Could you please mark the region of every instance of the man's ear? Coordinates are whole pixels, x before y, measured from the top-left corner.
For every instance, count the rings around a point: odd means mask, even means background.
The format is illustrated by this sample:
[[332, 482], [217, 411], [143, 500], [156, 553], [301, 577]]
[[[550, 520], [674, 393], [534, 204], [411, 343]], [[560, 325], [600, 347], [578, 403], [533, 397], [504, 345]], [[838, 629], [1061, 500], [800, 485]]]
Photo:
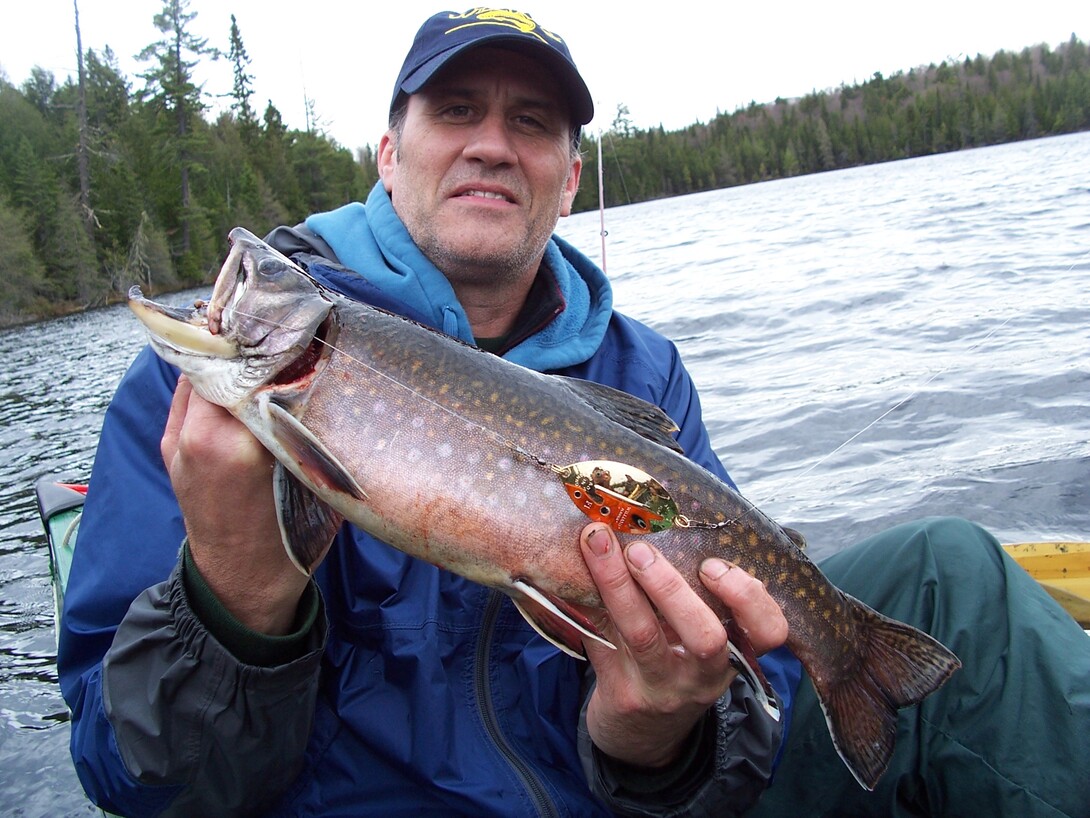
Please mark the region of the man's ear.
[[380, 140], [377, 157], [378, 172], [387, 193], [391, 193], [393, 176], [397, 165], [396, 137], [392, 131], [387, 131]]
[[560, 211], [560, 216], [565, 217], [570, 215], [574, 198], [578, 190], [582, 166], [582, 156], [576, 156], [572, 163], [571, 169], [562, 196]]

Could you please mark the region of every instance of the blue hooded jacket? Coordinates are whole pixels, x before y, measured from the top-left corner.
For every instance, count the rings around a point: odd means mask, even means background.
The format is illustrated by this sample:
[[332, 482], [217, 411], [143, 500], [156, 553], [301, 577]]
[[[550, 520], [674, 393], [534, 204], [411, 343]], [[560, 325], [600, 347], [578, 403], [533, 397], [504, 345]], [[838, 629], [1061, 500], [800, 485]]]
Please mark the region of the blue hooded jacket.
[[[224, 788], [241, 787], [239, 812], [255, 809], [273, 815], [451, 814], [606, 815], [606, 806], [591, 794], [580, 758], [578, 728], [586, 665], [567, 657], [535, 633], [505, 596], [387, 547], [351, 525], [344, 525], [315, 577], [324, 603], [329, 633], [293, 671], [239, 666], [193, 616], [175, 578], [184, 525], [158, 450], [178, 373], [145, 348], [126, 374], [106, 414], [66, 598], [59, 661], [62, 690], [72, 711], [72, 754], [81, 780], [93, 800], [108, 810], [141, 815], [184, 814], [197, 776], [218, 778]], [[599, 268], [556, 236], [546, 250], [545, 265], [560, 288], [566, 309], [547, 326], [504, 356], [526, 366], [613, 386], [662, 407], [680, 427], [678, 439], [690, 458], [731, 482], [710, 446], [695, 390], [673, 344], [641, 324], [613, 311], [610, 285]], [[416, 248], [379, 184], [366, 201], [308, 218], [306, 226], [348, 269], [307, 256], [310, 273], [335, 291], [403, 314], [472, 342], [469, 324], [446, 279]], [[278, 727], [305, 752], [282, 763], [278, 780], [265, 780], [266, 800], [253, 795], [256, 757], [271, 751]], [[800, 667], [784, 650], [761, 659], [787, 714]], [[103, 678], [128, 673], [148, 686], [124, 697]], [[226, 748], [216, 725], [230, 722], [244, 725]], [[262, 687], [263, 700], [245, 693], [249, 684]], [[159, 707], [172, 715], [159, 721], [147, 713]], [[217, 674], [194, 694], [195, 680]]]

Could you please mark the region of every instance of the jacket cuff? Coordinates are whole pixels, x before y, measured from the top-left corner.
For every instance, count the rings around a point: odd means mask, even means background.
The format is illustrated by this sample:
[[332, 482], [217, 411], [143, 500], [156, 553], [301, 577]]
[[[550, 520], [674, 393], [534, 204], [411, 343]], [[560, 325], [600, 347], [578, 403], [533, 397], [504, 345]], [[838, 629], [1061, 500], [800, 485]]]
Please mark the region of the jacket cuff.
[[299, 602], [295, 618], [295, 625], [291, 633], [279, 636], [264, 634], [250, 628], [238, 620], [215, 595], [204, 579], [192, 558], [187, 538], [182, 542], [182, 556], [181, 571], [183, 584], [193, 613], [213, 637], [241, 663], [261, 667], [273, 667], [291, 662], [301, 657], [312, 648], [311, 633], [318, 623], [320, 607], [320, 594], [313, 580], [307, 586]]
[[586, 710], [593, 684], [585, 699], [579, 725], [579, 750], [591, 789], [619, 816], [730, 816], [740, 814], [753, 805], [767, 786], [772, 774], [773, 764], [782, 736], [782, 723], [770, 715], [758, 699], [748, 681], [740, 674], [725, 694], [694, 729], [681, 756], [675, 763], [663, 769], [649, 770], [620, 762], [602, 753], [593, 745], [586, 723]]

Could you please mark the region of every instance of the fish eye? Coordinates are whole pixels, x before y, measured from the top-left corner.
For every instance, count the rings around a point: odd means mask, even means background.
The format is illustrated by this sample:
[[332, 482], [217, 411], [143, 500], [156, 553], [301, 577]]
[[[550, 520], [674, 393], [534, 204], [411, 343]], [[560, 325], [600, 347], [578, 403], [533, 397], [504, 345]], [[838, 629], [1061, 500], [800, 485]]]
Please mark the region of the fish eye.
[[257, 265], [257, 273], [262, 276], [269, 278], [276, 276], [283, 271], [283, 266], [276, 258], [268, 257], [260, 260]]

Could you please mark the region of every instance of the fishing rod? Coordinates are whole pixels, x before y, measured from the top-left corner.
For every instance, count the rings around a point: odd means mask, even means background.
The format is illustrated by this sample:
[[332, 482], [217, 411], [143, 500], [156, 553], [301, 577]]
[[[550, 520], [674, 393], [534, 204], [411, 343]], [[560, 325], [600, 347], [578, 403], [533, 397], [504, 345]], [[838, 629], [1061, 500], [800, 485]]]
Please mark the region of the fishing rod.
[[605, 227], [604, 179], [604, 172], [602, 156], [602, 132], [600, 128], [598, 132], [597, 151], [597, 172], [600, 224], [601, 254], [601, 268], [603, 273], [606, 273], [606, 240], [608, 233]]

